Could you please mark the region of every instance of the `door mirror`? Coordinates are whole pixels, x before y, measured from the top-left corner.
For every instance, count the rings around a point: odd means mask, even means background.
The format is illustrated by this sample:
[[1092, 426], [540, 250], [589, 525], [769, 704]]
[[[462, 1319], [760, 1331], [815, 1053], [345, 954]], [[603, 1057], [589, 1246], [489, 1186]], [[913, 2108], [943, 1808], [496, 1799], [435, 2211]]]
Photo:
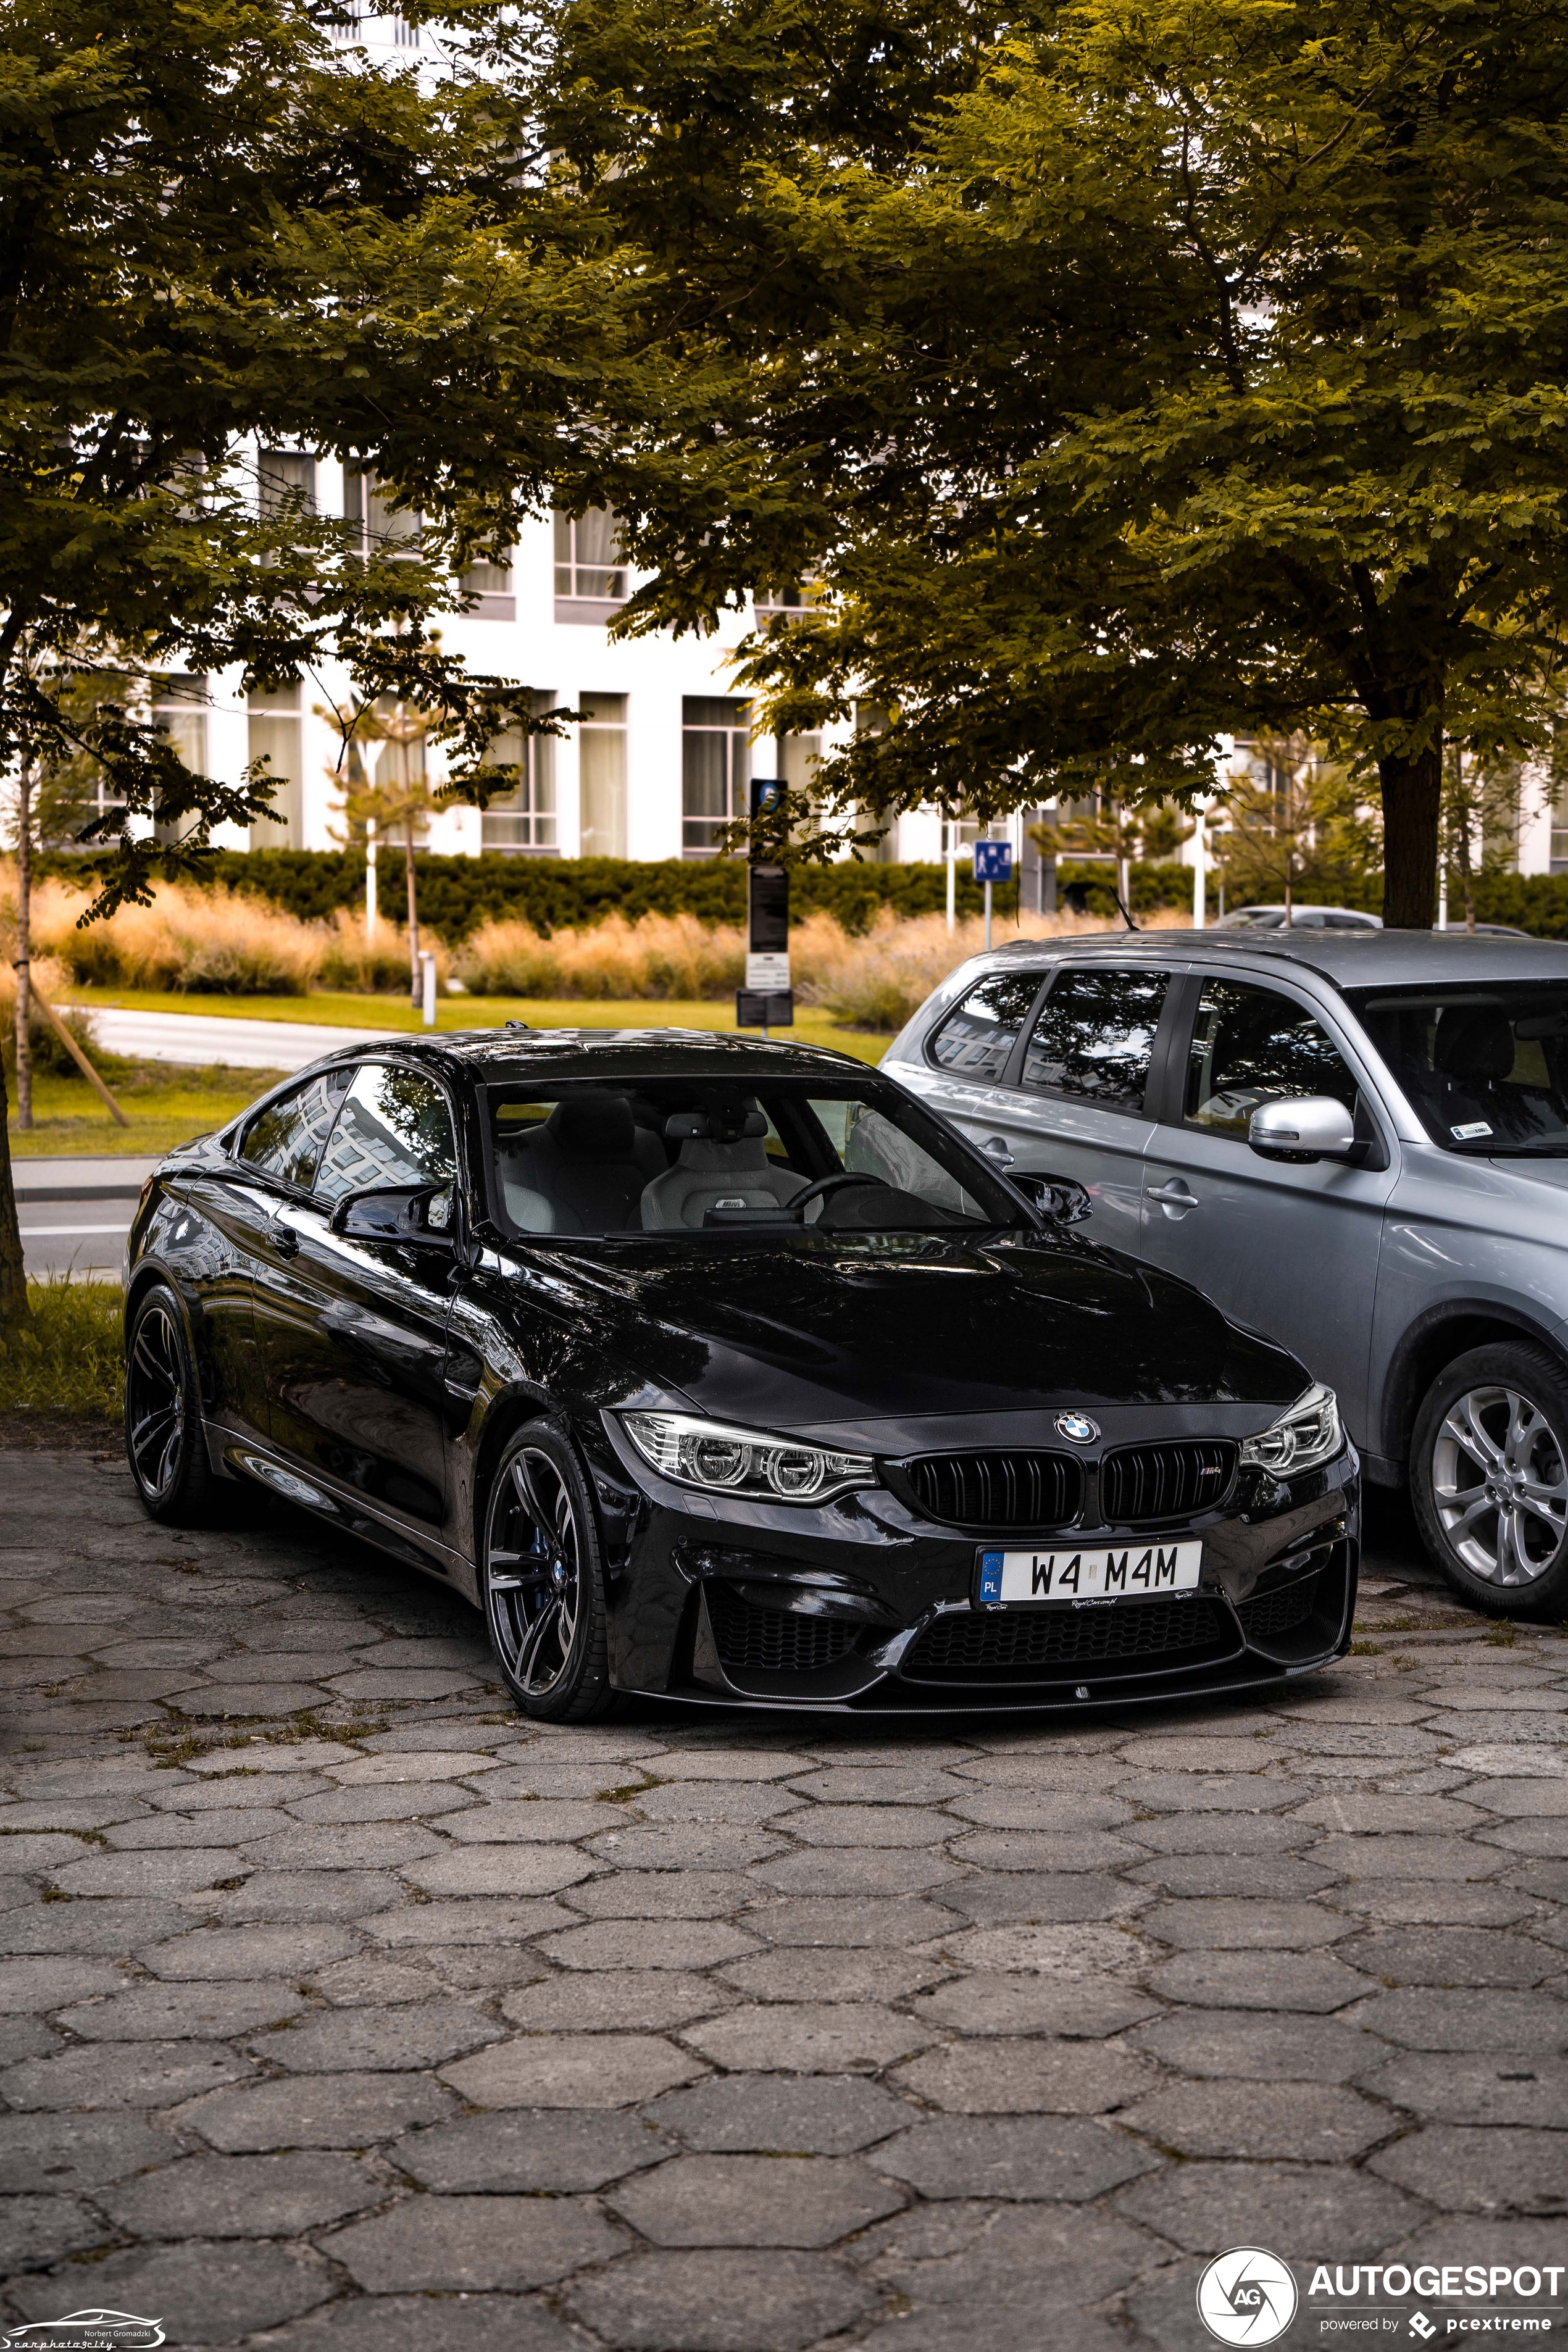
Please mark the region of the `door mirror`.
[[1035, 1173], [1015, 1172], [1007, 1180], [1046, 1215], [1059, 1223], [1071, 1224], [1082, 1222], [1092, 1214], [1092, 1200], [1087, 1189], [1074, 1179]]
[[449, 1184], [384, 1188], [350, 1192], [334, 1204], [331, 1221], [332, 1231], [346, 1237], [382, 1242], [415, 1243], [451, 1249], [453, 1245], [454, 1191]]
[[1357, 1150], [1352, 1116], [1342, 1104], [1330, 1097], [1306, 1097], [1268, 1102], [1252, 1113], [1247, 1136], [1250, 1148], [1261, 1157], [1276, 1161], [1302, 1164], [1323, 1160], [1348, 1161]]

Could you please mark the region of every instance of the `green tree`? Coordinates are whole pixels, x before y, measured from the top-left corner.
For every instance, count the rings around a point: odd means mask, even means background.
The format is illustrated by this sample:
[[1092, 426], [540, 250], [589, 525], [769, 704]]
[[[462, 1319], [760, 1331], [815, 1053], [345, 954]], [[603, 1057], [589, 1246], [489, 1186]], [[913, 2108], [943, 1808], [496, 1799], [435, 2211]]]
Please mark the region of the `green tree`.
[[[62, 769], [83, 760], [105, 778], [114, 807], [85, 824], [100, 886], [87, 920], [147, 894], [155, 872], [199, 867], [215, 825], [264, 815], [270, 785], [263, 773], [233, 786], [192, 772], [151, 714], [150, 686], [163, 671], [238, 674], [244, 687], [272, 687], [331, 663], [347, 668], [357, 699], [416, 702], [449, 749], [458, 788], [495, 783], [484, 749], [500, 729], [534, 723], [507, 681], [472, 677], [437, 646], [428, 616], [451, 596], [450, 572], [507, 543], [517, 508], [540, 494], [542, 456], [554, 454], [576, 369], [605, 348], [603, 265], [539, 252], [510, 234], [527, 137], [500, 91], [456, 71], [425, 91], [413, 69], [382, 70], [332, 46], [333, 8], [294, 0], [11, 0], [0, 79], [0, 768]], [[418, 537], [379, 533], [269, 483], [261, 453], [279, 446], [355, 458], [385, 486], [386, 502], [423, 515]], [[8, 1151], [0, 1141], [0, 1321], [26, 1311]], [[486, 446], [500, 414], [509, 421], [505, 466]]]
[[531, 60], [550, 138], [611, 243], [642, 248], [647, 397], [584, 457], [576, 494], [614, 503], [633, 560], [653, 570], [625, 625], [705, 625], [752, 585], [811, 576], [824, 591], [812, 613], [753, 640], [741, 671], [775, 728], [807, 732], [873, 698], [889, 723], [849, 740], [819, 778], [830, 807], [890, 814], [931, 800], [981, 815], [1098, 789], [1123, 803], [1211, 789], [1220, 739], [1268, 731], [1320, 740], [1380, 800], [1386, 833], [1385, 919], [1418, 929], [1433, 921], [1443, 744], [1529, 751], [1568, 611], [1567, 6], [1550, 0], [1196, 0], [1142, 7], [1102, 0], [991, 22], [895, 8], [879, 47], [868, 12], [826, 27], [809, 0], [765, 19], [732, 0], [677, 11], [664, 0], [581, 0], [563, 15], [554, 53]]

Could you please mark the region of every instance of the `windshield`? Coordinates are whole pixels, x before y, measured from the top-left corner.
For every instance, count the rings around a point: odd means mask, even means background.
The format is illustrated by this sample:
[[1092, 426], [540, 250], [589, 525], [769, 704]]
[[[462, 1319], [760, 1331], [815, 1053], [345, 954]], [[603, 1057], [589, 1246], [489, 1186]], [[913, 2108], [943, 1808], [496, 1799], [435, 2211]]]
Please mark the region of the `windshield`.
[[1521, 982], [1348, 992], [1349, 1000], [1434, 1140], [1447, 1150], [1485, 1156], [1568, 1154], [1568, 982]]
[[891, 1232], [1015, 1225], [1026, 1222], [1014, 1196], [971, 1160], [919, 1105], [883, 1082], [833, 1084], [769, 1077], [753, 1091], [733, 1081], [644, 1078], [491, 1089], [489, 1097], [497, 1195], [513, 1231], [538, 1235], [823, 1231]]

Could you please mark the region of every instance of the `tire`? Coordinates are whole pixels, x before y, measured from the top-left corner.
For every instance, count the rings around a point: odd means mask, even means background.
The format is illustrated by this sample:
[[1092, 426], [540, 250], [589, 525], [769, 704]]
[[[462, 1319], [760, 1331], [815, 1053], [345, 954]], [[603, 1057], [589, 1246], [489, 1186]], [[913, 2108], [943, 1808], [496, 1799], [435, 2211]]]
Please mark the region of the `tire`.
[[158, 1522], [179, 1526], [206, 1526], [217, 1516], [218, 1486], [207, 1457], [195, 1370], [185, 1337], [183, 1312], [172, 1289], [161, 1283], [152, 1286], [137, 1300], [127, 1332], [125, 1425], [128, 1460], [142, 1507]]
[[493, 1478], [487, 1505], [479, 1564], [480, 1594], [490, 1646], [509, 1689], [524, 1714], [539, 1721], [580, 1722], [606, 1715], [616, 1704], [609, 1676], [601, 1548], [589, 1489], [572, 1446], [549, 1424], [533, 1423], [510, 1439]]
[[1429, 1554], [1451, 1586], [1470, 1604], [1492, 1615], [1561, 1618], [1568, 1615], [1568, 1375], [1549, 1352], [1527, 1343], [1502, 1342], [1470, 1350], [1445, 1368], [1422, 1402], [1413, 1434], [1410, 1481], [1417, 1523]]

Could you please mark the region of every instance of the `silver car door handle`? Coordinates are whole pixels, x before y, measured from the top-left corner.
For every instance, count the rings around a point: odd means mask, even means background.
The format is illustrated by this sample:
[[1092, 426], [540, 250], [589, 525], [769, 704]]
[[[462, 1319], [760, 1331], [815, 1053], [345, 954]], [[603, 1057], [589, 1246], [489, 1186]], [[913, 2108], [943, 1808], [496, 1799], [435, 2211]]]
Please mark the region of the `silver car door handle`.
[[1164, 1185], [1152, 1192], [1150, 1197], [1160, 1203], [1163, 1213], [1168, 1218], [1178, 1219], [1198, 1204], [1197, 1198], [1180, 1179], [1172, 1179]]
[[998, 1135], [994, 1135], [984, 1140], [981, 1147], [984, 1154], [999, 1166], [1005, 1167], [1014, 1164], [1015, 1156], [1005, 1139]]

